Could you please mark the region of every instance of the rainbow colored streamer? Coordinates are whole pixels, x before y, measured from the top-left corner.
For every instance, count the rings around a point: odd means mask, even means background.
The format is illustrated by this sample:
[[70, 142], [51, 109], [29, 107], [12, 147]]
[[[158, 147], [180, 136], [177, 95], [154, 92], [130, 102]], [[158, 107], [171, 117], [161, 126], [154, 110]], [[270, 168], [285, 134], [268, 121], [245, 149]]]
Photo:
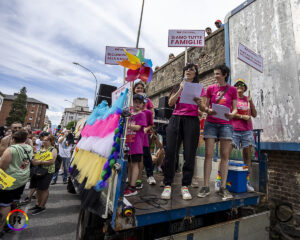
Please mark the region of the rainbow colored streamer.
[[104, 189], [104, 188], [108, 186], [107, 181], [107, 179], [111, 176], [112, 170], [113, 167], [117, 160], [119, 156], [120, 151], [121, 139], [122, 134], [123, 130], [124, 123], [123, 118], [120, 118], [118, 126], [115, 130], [114, 134], [114, 140], [113, 147], [112, 147], [110, 155], [107, 160], [103, 167], [103, 169], [101, 175], [101, 180], [96, 183], [95, 189], [96, 191], [100, 191]]

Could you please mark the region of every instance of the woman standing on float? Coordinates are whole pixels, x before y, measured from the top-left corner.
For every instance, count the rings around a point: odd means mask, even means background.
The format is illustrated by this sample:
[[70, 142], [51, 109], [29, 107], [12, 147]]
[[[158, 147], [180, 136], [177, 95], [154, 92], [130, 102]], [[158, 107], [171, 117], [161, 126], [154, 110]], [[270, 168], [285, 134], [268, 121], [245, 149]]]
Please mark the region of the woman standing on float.
[[[162, 199], [171, 199], [171, 185], [173, 181], [175, 173], [175, 160], [181, 143], [183, 140], [184, 156], [183, 174], [181, 192], [183, 200], [193, 199], [189, 192], [188, 187], [191, 183], [193, 177], [195, 156], [199, 138], [200, 128], [198, 114], [198, 105], [180, 103], [181, 94], [185, 83], [188, 82], [199, 83], [198, 76], [198, 67], [194, 64], [187, 64], [183, 69], [183, 73], [182, 77], [184, 77], [186, 81], [182, 81], [178, 87], [173, 89], [168, 103], [170, 107], [175, 106], [172, 117], [170, 119], [167, 129], [166, 144], [167, 142], [164, 175], [164, 182], [165, 186], [161, 196]], [[201, 95], [201, 100], [199, 101], [201, 110], [204, 110], [205, 106], [202, 103], [202, 96], [206, 95], [205, 94], [203, 89], [201, 94], [199, 91], [199, 98]]]
[[[237, 91], [235, 87], [231, 86], [227, 83], [230, 71], [229, 68], [224, 65], [219, 65], [214, 68], [214, 77], [217, 83], [208, 87], [206, 93], [206, 104], [205, 111], [208, 115], [205, 124], [204, 128], [205, 150], [204, 173], [204, 184], [197, 196], [200, 197], [205, 197], [210, 194], [209, 182], [212, 168], [212, 161], [215, 142], [220, 139], [221, 171], [221, 188], [217, 193], [224, 199], [232, 198], [232, 196], [226, 188], [226, 183], [228, 171], [228, 162], [232, 147], [233, 131], [232, 120], [237, 112]], [[216, 113], [212, 108], [212, 104], [217, 104], [225, 106], [229, 108], [230, 112], [224, 115], [229, 120], [226, 120], [214, 117]]]

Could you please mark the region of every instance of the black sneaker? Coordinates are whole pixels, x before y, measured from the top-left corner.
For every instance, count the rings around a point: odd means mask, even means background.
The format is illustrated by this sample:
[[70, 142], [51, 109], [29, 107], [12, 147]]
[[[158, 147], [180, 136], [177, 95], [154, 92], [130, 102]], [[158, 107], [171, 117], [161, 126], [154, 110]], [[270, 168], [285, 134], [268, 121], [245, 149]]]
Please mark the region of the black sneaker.
[[34, 195], [33, 194], [32, 199], [36, 199], [36, 196]]
[[232, 199], [233, 197], [231, 193], [225, 188], [223, 188], [221, 187], [219, 191], [218, 190], [217, 194], [222, 197], [222, 200]]
[[39, 208], [39, 206], [35, 205], [34, 207], [27, 209], [30, 211], [31, 211], [35, 210]]
[[25, 205], [31, 202], [31, 199], [28, 197], [24, 198], [26, 199], [20, 201], [20, 206]]
[[136, 187], [135, 185], [136, 189], [142, 189], [143, 187], [143, 185], [142, 180], [137, 180], [136, 183]]
[[56, 181], [52, 181], [51, 184], [51, 185], [55, 185], [56, 183]]
[[0, 238], [1, 240], [4, 235], [6, 233], [4, 231], [0, 231]]
[[38, 208], [34, 210], [31, 214], [32, 215], [36, 215], [46, 211], [46, 208], [44, 208], [38, 207]]
[[210, 188], [208, 187], [202, 187], [198, 194], [197, 195], [198, 197], [203, 198], [209, 195], [210, 193]]

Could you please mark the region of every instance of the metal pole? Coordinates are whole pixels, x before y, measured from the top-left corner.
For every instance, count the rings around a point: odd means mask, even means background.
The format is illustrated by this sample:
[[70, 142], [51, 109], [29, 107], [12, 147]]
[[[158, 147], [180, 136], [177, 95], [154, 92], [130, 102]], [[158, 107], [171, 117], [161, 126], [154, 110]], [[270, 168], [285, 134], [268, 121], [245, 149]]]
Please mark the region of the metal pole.
[[185, 66], [187, 62], [187, 47], [185, 47]]
[[87, 68], [76, 62], [73, 62], [73, 64], [77, 65], [83, 68], [88, 71], [92, 74], [96, 81], [95, 95], [94, 98], [94, 107], [95, 107], [97, 100], [96, 95], [97, 97], [97, 93], [98, 83], [97, 79], [95, 75], [92, 71]]
[[138, 33], [137, 37], [136, 48], [138, 48], [139, 42], [140, 33], [142, 20], [143, 14], [144, 4], [144, 0], [143, 0], [142, 5], [141, 13], [140, 18], [139, 26]]

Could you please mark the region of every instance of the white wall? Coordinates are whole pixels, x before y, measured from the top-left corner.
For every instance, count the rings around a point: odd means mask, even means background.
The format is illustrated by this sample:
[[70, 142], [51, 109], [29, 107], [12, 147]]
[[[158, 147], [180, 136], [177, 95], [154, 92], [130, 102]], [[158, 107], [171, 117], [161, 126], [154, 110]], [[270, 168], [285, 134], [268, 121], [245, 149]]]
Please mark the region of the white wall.
[[[258, 111], [258, 115], [254, 122], [254, 128], [259, 128], [263, 129], [262, 140], [269, 142], [300, 142], [300, 35], [299, 37], [300, 29], [299, 23], [300, 1], [292, 0], [257, 0], [241, 11], [229, 18], [229, 34], [230, 50], [231, 78], [233, 83], [238, 78], [242, 78], [246, 80], [251, 88], [251, 94]], [[249, 66], [237, 59], [238, 48], [239, 42], [263, 57], [263, 74], [252, 69], [252, 83], [249, 82]]]

